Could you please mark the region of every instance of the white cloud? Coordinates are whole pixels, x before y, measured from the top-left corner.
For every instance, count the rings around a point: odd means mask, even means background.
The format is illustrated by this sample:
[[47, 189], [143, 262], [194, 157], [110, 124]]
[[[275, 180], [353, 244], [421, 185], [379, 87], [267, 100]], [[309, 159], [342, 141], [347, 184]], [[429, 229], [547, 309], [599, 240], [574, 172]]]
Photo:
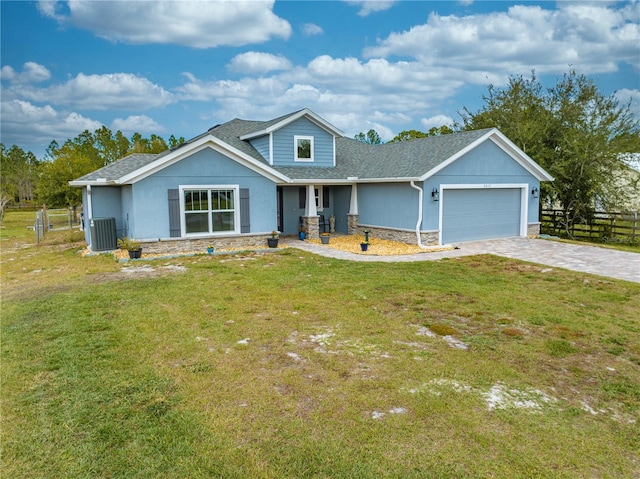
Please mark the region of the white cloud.
[[119, 130], [125, 133], [129, 133], [129, 134], [137, 132], [142, 133], [152, 133], [157, 134], [166, 132], [166, 129], [151, 118], [145, 115], [139, 116], [130, 116], [124, 119], [118, 118], [114, 119], [111, 125], [111, 130]]
[[26, 62], [23, 66], [22, 72], [18, 73], [12, 67], [7, 65], [3, 66], [0, 73], [2, 80], [7, 80], [13, 83], [37, 83], [50, 79], [51, 75], [48, 69], [42, 65], [32, 62]]
[[17, 74], [13, 68], [10, 66], [6, 65], [5, 64], [0, 71], [0, 79], [9, 81], [13, 81], [16, 78]]
[[367, 16], [372, 13], [387, 10], [391, 8], [398, 1], [394, 0], [347, 0], [347, 4], [348, 3], [352, 5], [362, 7], [358, 13], [359, 16], [363, 17]]
[[99, 110], [117, 109], [132, 110], [145, 110], [150, 108], [164, 106], [174, 101], [173, 95], [159, 86], [142, 77], [126, 73], [117, 73], [98, 75], [87, 75], [80, 73], [75, 77], [62, 84], [57, 84], [43, 88], [36, 88], [32, 86], [12, 86], [2, 92], [10, 99], [23, 99], [35, 102], [45, 102], [57, 105], [73, 106], [80, 109]]
[[425, 118], [421, 119], [420, 123], [427, 131], [433, 127], [440, 127], [444, 125], [450, 126], [455, 122], [452, 118], [448, 116], [440, 114], [429, 118]]
[[94, 131], [102, 126], [100, 122], [87, 118], [77, 112], [59, 112], [49, 105], [40, 107], [29, 102], [18, 100], [2, 101], [0, 108], [2, 115], [1, 134], [4, 144], [18, 144], [27, 149], [34, 149], [29, 145], [47, 145], [51, 140], [56, 139], [62, 141], [76, 136], [84, 130]]
[[259, 74], [277, 70], [287, 70], [292, 68], [291, 62], [283, 56], [260, 52], [251, 51], [237, 55], [231, 61], [228, 67], [232, 71], [244, 73], [257, 73]]
[[323, 29], [319, 26], [315, 24], [311, 23], [307, 23], [302, 26], [302, 31], [305, 36], [309, 36], [320, 35], [324, 33]]
[[618, 62], [626, 62], [640, 68], [640, 60], [637, 47], [640, 41], [640, 28], [637, 23], [639, 2], [621, 9], [610, 8], [605, 4], [596, 3], [587, 5], [559, 2], [559, 10], [546, 10], [538, 6], [513, 6], [505, 12], [464, 16], [441, 16], [432, 12], [425, 24], [415, 26], [407, 31], [391, 34], [363, 53], [370, 58], [397, 56], [412, 57], [426, 68], [456, 68], [462, 65], [472, 81], [486, 83], [487, 78], [498, 76], [504, 81], [509, 73], [524, 73], [535, 69], [539, 74], [565, 72], [570, 64], [586, 73], [616, 71]]
[[222, 46], [237, 46], [265, 42], [275, 37], [288, 39], [291, 33], [291, 27], [289, 23], [273, 13], [274, 0], [228, 1], [120, 1], [98, 1], [70, 0], [65, 4], [68, 9], [68, 14], [61, 13], [59, 2], [41, 1], [39, 7], [42, 13], [55, 19], [62, 24], [70, 24], [76, 27], [89, 30], [99, 37], [112, 41], [139, 44], [159, 43], [164, 44], [175, 44], [197, 48], [212, 48]]
[[181, 100], [207, 101], [237, 98], [243, 98], [257, 103], [273, 101], [274, 97], [283, 94], [288, 85], [277, 76], [270, 77], [252, 78], [246, 77], [238, 81], [226, 80], [208, 82], [200, 80], [190, 73], [183, 73], [188, 81], [183, 85], [176, 88], [177, 94]]
[[[462, 70], [442, 69], [438, 70], [428, 69], [416, 62], [390, 62], [385, 59], [371, 59], [365, 63], [355, 58], [332, 58], [325, 54], [314, 59], [303, 69], [293, 69], [290, 76], [298, 83], [304, 82], [350, 94], [354, 93], [370, 96], [372, 102], [380, 103], [386, 95], [399, 96], [405, 95], [413, 97], [410, 101], [415, 106], [428, 104], [433, 97], [449, 97], [460, 87], [464, 85]], [[394, 104], [394, 110], [400, 105]]]

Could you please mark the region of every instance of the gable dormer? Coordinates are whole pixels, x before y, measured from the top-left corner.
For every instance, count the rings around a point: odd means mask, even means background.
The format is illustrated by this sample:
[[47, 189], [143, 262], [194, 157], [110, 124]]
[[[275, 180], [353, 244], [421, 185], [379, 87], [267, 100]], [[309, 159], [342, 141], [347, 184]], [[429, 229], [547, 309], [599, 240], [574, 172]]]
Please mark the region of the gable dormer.
[[342, 132], [309, 110], [305, 109], [263, 124], [261, 129], [241, 136], [241, 140], [249, 141], [254, 148], [273, 166], [335, 167], [336, 149], [335, 138], [345, 136]]

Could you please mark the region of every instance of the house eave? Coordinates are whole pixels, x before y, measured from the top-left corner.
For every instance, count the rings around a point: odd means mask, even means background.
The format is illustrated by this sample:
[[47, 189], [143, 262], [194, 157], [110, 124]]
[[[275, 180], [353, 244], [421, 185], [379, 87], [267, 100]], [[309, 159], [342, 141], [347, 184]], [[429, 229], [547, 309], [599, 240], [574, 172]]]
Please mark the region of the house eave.
[[81, 181], [75, 180], [70, 182], [69, 180], [68, 185], [72, 187], [100, 186], [112, 186], [117, 185], [115, 180], [106, 181], [102, 180], [91, 180]]
[[413, 181], [423, 181], [416, 177], [396, 177], [374, 178], [363, 178], [355, 177], [353, 178], [321, 179], [315, 179], [311, 178], [305, 179], [291, 179], [289, 183], [297, 185], [302, 184], [327, 185], [347, 185], [367, 183], [407, 183]]
[[206, 148], [211, 148], [215, 150], [275, 182], [280, 182], [289, 183], [290, 179], [286, 176], [278, 172], [269, 166], [251, 157], [225, 142], [214, 136], [209, 134], [188, 145], [188, 147], [183, 149], [178, 149], [135, 171], [116, 180], [116, 184], [133, 184], [193, 154]]
[[247, 140], [267, 135], [303, 117], [307, 117], [311, 121], [333, 135], [341, 137], [344, 136], [344, 133], [308, 109], [304, 109], [286, 118], [279, 122], [261, 130], [254, 132], [248, 133], [239, 137], [242, 140]]
[[531, 158], [508, 139], [498, 130], [494, 128], [490, 130], [485, 134], [457, 152], [421, 176], [418, 181], [424, 181], [441, 171], [454, 162], [486, 141], [492, 141], [519, 164], [540, 181], [552, 181], [555, 179], [541, 167]]

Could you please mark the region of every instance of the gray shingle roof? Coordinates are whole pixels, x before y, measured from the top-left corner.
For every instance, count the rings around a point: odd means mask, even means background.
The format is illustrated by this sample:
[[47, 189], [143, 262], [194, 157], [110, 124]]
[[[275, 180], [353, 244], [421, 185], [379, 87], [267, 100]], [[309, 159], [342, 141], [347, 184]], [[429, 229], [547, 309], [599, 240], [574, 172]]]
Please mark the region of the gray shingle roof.
[[[491, 129], [486, 129], [378, 145], [369, 145], [356, 140], [343, 137], [336, 139], [336, 167], [294, 166], [284, 167], [274, 166], [273, 169], [293, 179], [345, 179], [349, 177], [357, 177], [361, 179], [390, 178], [416, 178], [426, 173], [487, 133]], [[266, 122], [251, 121], [236, 119], [212, 129], [208, 132], [254, 158], [267, 164], [266, 160], [246, 141], [240, 140], [240, 136], [257, 131], [261, 131], [287, 117], [282, 117]]]
[[[366, 179], [415, 178], [420, 177], [487, 133], [490, 129], [486, 129], [378, 145], [371, 145], [344, 137], [336, 137], [336, 167], [297, 166], [282, 167], [276, 166], [270, 167], [291, 179], [344, 180], [350, 177], [357, 177], [362, 180]], [[189, 147], [192, 143], [209, 135], [215, 137], [268, 167], [268, 161], [247, 141], [239, 139], [244, 135], [261, 131], [299, 112], [295, 112], [269, 121], [254, 121], [235, 119], [217, 126], [171, 150], [158, 154], [133, 154], [75, 180], [77, 182], [92, 182], [104, 178], [107, 182], [117, 180], [131, 173], [174, 151]]]
[[160, 154], [144, 154], [134, 153], [79, 178], [74, 181], [81, 182], [86, 182], [97, 181], [101, 179], [108, 181], [114, 181], [135, 171], [140, 168], [145, 166], [167, 153], [165, 152]]
[[273, 167], [278, 171], [293, 179], [345, 179], [349, 177], [356, 177], [360, 179], [405, 178], [413, 178], [420, 177], [487, 133], [491, 129], [484, 129], [447, 135], [376, 145], [370, 145], [345, 137], [336, 139], [336, 168], [302, 167]]

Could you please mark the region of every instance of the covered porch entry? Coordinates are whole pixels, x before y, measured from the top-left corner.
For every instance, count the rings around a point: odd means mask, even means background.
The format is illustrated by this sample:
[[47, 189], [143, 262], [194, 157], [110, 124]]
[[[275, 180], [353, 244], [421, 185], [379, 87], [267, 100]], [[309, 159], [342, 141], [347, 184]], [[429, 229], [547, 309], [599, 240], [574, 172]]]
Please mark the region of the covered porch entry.
[[[336, 233], [349, 234], [349, 221], [352, 211], [352, 190], [355, 198], [356, 186], [350, 184], [344, 185], [327, 184], [321, 185], [315, 184], [293, 185], [283, 185], [277, 187], [277, 207], [278, 217], [277, 222], [279, 231], [284, 235], [297, 235], [301, 227], [304, 228], [309, 238], [317, 238], [321, 232], [330, 232], [332, 225]], [[355, 213], [357, 218], [357, 204], [356, 202]]]

